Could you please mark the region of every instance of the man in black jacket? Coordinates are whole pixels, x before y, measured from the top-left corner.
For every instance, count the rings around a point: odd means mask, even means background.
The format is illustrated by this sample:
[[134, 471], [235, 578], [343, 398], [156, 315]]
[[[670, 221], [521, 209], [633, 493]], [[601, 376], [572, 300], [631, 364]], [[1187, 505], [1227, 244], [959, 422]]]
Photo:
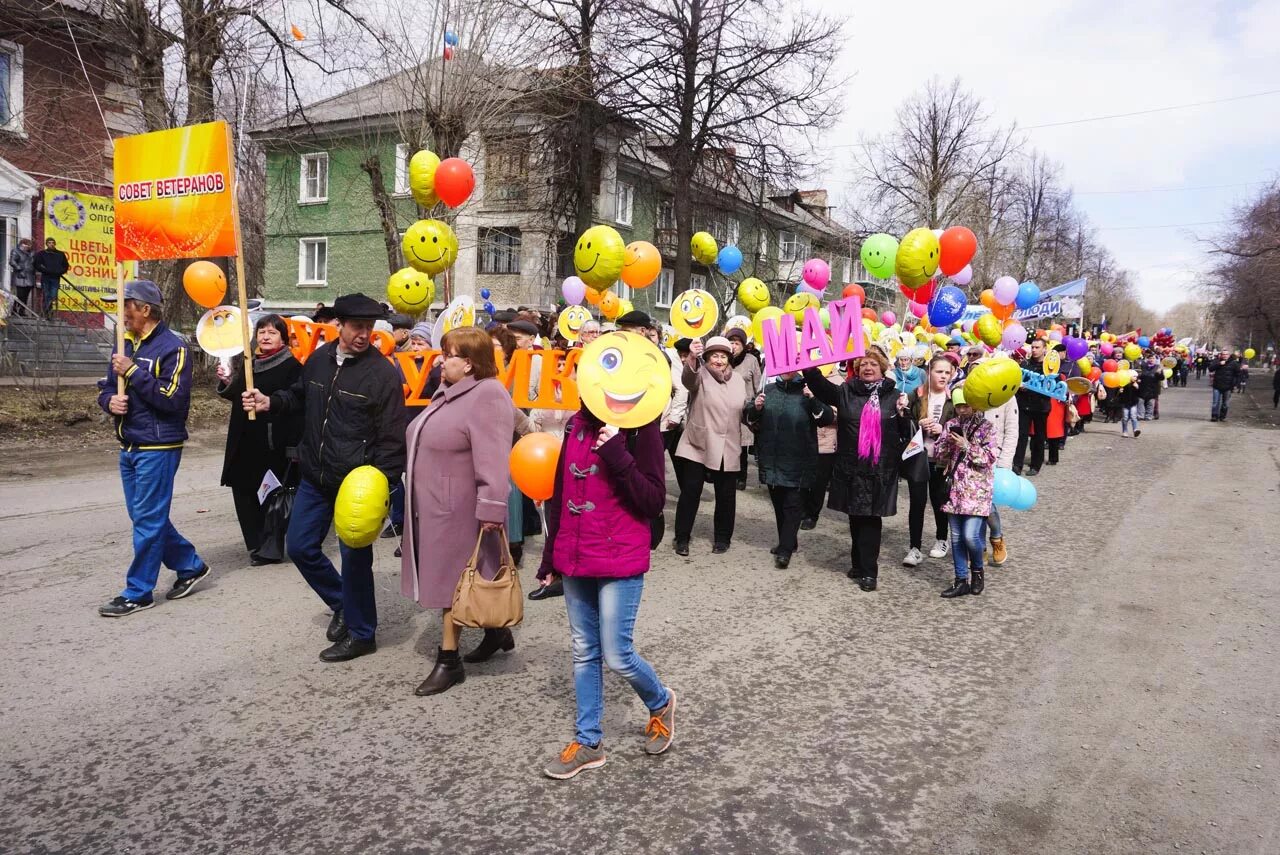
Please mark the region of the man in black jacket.
[[1225, 422], [1227, 418], [1228, 405], [1230, 396], [1238, 381], [1238, 365], [1234, 358], [1229, 356], [1226, 352], [1220, 352], [1216, 361], [1210, 364], [1209, 368], [1212, 390], [1211, 421], [1218, 422]]
[[365, 294], [341, 295], [334, 303], [340, 338], [318, 348], [308, 358], [297, 383], [268, 397], [256, 389], [245, 392], [242, 399], [245, 410], [279, 413], [302, 412], [306, 423], [299, 451], [302, 478], [294, 503], [286, 540], [288, 554], [300, 572], [333, 613], [326, 636], [334, 644], [319, 655], [326, 662], [345, 661], [374, 652], [377, 616], [372, 567], [372, 547], [353, 548], [340, 543], [342, 572], [340, 576], [321, 547], [332, 524], [337, 491], [348, 474], [366, 463], [380, 469], [392, 484], [400, 482], [406, 456], [403, 388], [396, 368], [369, 343], [375, 320], [385, 316], [384, 308]]
[[45, 242], [45, 249], [34, 255], [34, 270], [40, 274], [40, 289], [42, 293], [42, 314], [47, 318], [53, 318], [62, 277], [70, 269], [67, 255], [57, 248], [55, 239], [49, 237]]
[[[1047, 420], [1051, 407], [1051, 400], [1046, 396], [1024, 388], [1016, 393], [1019, 415], [1019, 435], [1013, 461], [1013, 472], [1022, 475], [1028, 440], [1031, 447], [1031, 461], [1027, 476], [1036, 476], [1044, 463], [1047, 429]], [[1023, 369], [1042, 374], [1046, 348], [1044, 339], [1036, 338], [1029, 344], [1029, 355], [1022, 363]], [[1030, 432], [1034, 426], [1034, 435]]]

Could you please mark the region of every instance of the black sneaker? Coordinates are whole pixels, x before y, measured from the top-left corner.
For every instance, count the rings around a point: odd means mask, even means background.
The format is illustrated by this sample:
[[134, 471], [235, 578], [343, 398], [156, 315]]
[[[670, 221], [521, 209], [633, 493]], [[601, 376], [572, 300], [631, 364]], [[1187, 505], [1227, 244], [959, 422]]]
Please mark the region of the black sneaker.
[[165, 595], [167, 600], [174, 600], [182, 598], [192, 593], [196, 584], [206, 578], [212, 570], [206, 563], [200, 570], [189, 576], [178, 578], [171, 589]]
[[681, 541], [677, 540], [674, 544], [674, 550], [677, 555], [684, 556], [689, 556], [689, 541]]
[[99, 607], [98, 613], [105, 617], [121, 617], [154, 607], [154, 600], [131, 600], [118, 596], [106, 604]]
[[818, 522], [816, 518], [806, 518], [801, 521], [800, 528], [802, 530], [814, 530], [816, 527]]
[[1134, 432], [1134, 437], [1136, 438], [1140, 436], [1141, 434], [1141, 430], [1139, 429], [1135, 429]]

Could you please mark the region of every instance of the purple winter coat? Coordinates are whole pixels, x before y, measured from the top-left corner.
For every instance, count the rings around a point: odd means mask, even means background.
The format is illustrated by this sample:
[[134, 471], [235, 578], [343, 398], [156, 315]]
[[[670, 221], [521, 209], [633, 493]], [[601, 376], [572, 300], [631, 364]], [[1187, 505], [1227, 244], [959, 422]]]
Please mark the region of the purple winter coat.
[[553, 496], [545, 505], [547, 531], [539, 579], [554, 571], [567, 576], [624, 578], [646, 573], [650, 565], [650, 521], [663, 511], [666, 496], [665, 467], [662, 438], [657, 420], [636, 430], [622, 430], [596, 451], [592, 450], [602, 423], [584, 409], [575, 414], [566, 425]]
[[[993, 504], [994, 465], [998, 456], [998, 441], [994, 425], [979, 412], [964, 419], [955, 418], [948, 421], [935, 443], [934, 463], [944, 467], [954, 467], [952, 489], [949, 497], [942, 507], [943, 512], [960, 515], [990, 516]], [[968, 449], [963, 452], [950, 428], [953, 424], [961, 427], [968, 442]]]

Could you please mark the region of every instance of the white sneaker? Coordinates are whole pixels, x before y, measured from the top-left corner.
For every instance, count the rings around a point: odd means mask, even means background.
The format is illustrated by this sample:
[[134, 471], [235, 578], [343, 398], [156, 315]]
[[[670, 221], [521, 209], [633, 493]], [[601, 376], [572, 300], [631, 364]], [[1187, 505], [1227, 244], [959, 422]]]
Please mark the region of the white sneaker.
[[943, 540], [937, 540], [934, 545], [929, 554], [929, 557], [937, 559], [944, 558], [948, 555], [949, 549], [949, 544]]
[[919, 548], [912, 547], [903, 559], [903, 565], [911, 567], [915, 567], [921, 564], [924, 559], [924, 556]]

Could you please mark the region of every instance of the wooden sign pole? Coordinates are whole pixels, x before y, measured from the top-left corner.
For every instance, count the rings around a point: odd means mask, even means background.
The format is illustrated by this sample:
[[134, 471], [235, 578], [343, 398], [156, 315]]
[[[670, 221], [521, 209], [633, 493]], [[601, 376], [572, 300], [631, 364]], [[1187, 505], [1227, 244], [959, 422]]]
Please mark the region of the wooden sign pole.
[[[125, 351], [125, 336], [124, 315], [125, 267], [124, 263], [117, 261], [116, 317], [116, 352], [123, 355]], [[117, 375], [117, 395], [125, 395], [125, 378], [121, 375]]]
[[[231, 134], [228, 134], [228, 158], [231, 193], [232, 213], [236, 252], [235, 260], [238, 306], [241, 319], [241, 326], [244, 361], [245, 385], [246, 390], [255, 389], [253, 370], [253, 352], [247, 306], [247, 293], [241, 228], [238, 201], [238, 175], [235, 164], [235, 155]], [[248, 420], [256, 420], [256, 412], [250, 410], [247, 414]]]

